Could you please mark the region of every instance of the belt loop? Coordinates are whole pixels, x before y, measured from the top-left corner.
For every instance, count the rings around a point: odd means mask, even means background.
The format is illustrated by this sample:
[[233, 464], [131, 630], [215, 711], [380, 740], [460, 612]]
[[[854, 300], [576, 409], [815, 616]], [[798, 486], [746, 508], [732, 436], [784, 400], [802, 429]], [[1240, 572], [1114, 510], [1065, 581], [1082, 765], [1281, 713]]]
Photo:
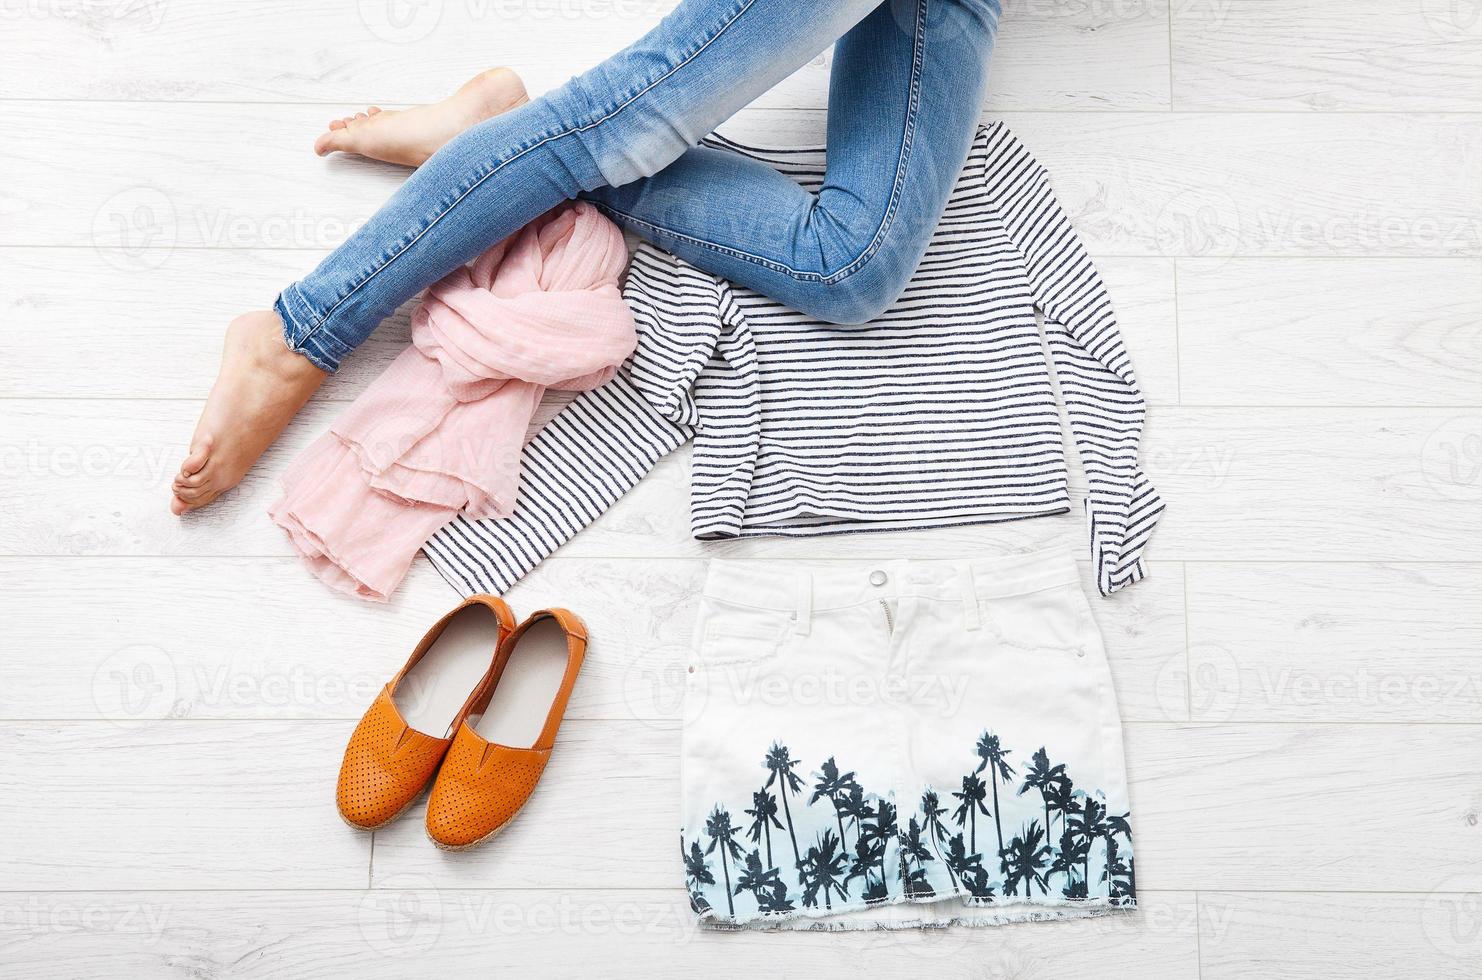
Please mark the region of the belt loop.
[[794, 629], [797, 634], [805, 636], [809, 634], [811, 627], [813, 594], [811, 574], [805, 571], [797, 571], [796, 576], [796, 608]]
[[969, 631], [977, 631], [981, 625], [981, 617], [978, 598], [971, 563], [964, 561], [957, 564], [958, 579], [962, 594], [965, 628]]

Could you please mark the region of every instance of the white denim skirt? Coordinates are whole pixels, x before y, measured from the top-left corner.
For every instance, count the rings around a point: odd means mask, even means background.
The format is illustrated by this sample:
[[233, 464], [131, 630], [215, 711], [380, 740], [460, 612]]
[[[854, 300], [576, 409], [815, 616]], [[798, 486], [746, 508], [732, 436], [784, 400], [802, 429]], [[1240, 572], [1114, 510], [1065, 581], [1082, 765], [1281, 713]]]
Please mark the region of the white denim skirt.
[[1070, 554], [1059, 550], [985, 561], [894, 561], [821, 569], [740, 561], [714, 561], [710, 565], [688, 670], [683, 734], [681, 847], [686, 887], [701, 924], [717, 928], [852, 929], [994, 924], [1098, 915], [1135, 908], [1135, 878], [1121, 726], [1104, 647]]

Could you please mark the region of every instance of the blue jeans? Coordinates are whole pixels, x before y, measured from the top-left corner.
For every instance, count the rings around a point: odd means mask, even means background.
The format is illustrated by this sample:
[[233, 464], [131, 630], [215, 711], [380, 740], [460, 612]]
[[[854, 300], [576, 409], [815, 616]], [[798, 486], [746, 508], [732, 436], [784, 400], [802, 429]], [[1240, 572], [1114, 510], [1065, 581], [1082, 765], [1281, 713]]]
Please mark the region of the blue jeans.
[[[1000, 9], [999, 0], [687, 0], [636, 44], [539, 99], [466, 130], [424, 163], [378, 212], [306, 277], [285, 289], [275, 302], [289, 346], [329, 372], [407, 299], [562, 201], [580, 196], [596, 203], [619, 223], [697, 266], [830, 323], [865, 323], [893, 303], [914, 271], [965, 161], [976, 128]], [[715, 127], [836, 40], [828, 113], [826, 179], [815, 193], [763, 163], [695, 144]]]

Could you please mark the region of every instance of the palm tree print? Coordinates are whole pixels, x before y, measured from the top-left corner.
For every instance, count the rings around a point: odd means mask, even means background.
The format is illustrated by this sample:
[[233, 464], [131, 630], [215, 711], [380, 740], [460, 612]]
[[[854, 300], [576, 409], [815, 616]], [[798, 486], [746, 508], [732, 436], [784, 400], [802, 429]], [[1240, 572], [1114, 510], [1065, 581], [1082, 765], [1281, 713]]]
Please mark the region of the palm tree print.
[[685, 841], [681, 833], [681, 855], [685, 867], [686, 881], [686, 888], [690, 895], [692, 908], [698, 913], [709, 908], [709, 904], [702, 895], [701, 886], [715, 883], [715, 879], [709, 868], [698, 842], [691, 842], [688, 851], [685, 850]]
[[1044, 833], [1036, 821], [1031, 821], [1020, 836], [1016, 836], [1000, 854], [1006, 874], [1005, 895], [1016, 895], [1018, 884], [1023, 883], [1025, 898], [1033, 897], [1033, 885], [1038, 884], [1044, 893], [1048, 894], [1048, 883], [1043, 870], [1051, 853], [1050, 848], [1043, 846]]
[[1020, 796], [1032, 788], [1040, 792], [1044, 809], [1044, 823], [1046, 836], [1050, 831], [1050, 793], [1053, 786], [1065, 779], [1065, 768], [1064, 764], [1051, 765], [1045, 748], [1041, 747], [1033, 754], [1030, 765], [1026, 771], [1023, 784], [1017, 792]]
[[1087, 796], [1078, 810], [1071, 815], [1070, 826], [1085, 844], [1085, 851], [1083, 857], [1082, 879], [1089, 887], [1090, 875], [1089, 861], [1091, 848], [1096, 841], [1107, 836], [1110, 832], [1105, 805], [1094, 797]]
[[1062, 774], [1060, 778], [1041, 790], [1044, 795], [1049, 809], [1060, 817], [1061, 828], [1064, 829], [1065, 815], [1075, 807], [1075, 791], [1073, 782], [1068, 775]]
[[1046, 876], [1048, 878], [1056, 874], [1064, 874], [1066, 881], [1063, 892], [1066, 897], [1075, 898], [1086, 898], [1085, 879], [1076, 877], [1076, 872], [1080, 872], [1089, 853], [1090, 845], [1073, 827], [1064, 827], [1062, 831], [1056, 855]]
[[989, 899], [993, 898], [994, 888], [989, 883], [989, 877], [981, 862], [981, 853], [967, 853], [963, 837], [960, 833], [950, 838], [948, 850], [944, 863], [957, 874], [972, 897], [980, 899]]
[[840, 798], [839, 811], [850, 819], [858, 835], [862, 823], [874, 817], [875, 811], [863, 789], [864, 788], [855, 782], [850, 785], [846, 794]]
[[843, 822], [844, 807], [851, 791], [858, 786], [854, 772], [841, 773], [832, 755], [823, 764], [819, 773], [815, 774], [816, 781], [813, 794], [808, 802], [810, 806], [821, 799], [828, 799], [834, 808], [841, 844], [846, 840]]
[[755, 843], [759, 843], [764, 839], [768, 867], [773, 865], [771, 838], [770, 831], [773, 825], [780, 830], [784, 826], [777, 819], [777, 805], [776, 798], [764, 788], [753, 793], [753, 807], [744, 812], [754, 818], [747, 832], [749, 839]]
[[976, 850], [976, 816], [980, 812], [987, 816], [989, 812], [984, 804], [987, 793], [987, 788], [983, 781], [974, 772], [963, 777], [961, 791], [951, 794], [961, 802], [952, 817], [960, 827], [969, 827], [969, 845], [972, 850]]
[[842, 850], [839, 838], [835, 836], [832, 829], [825, 829], [820, 835], [818, 843], [810, 847], [807, 854], [799, 865], [799, 875], [803, 888], [803, 901], [805, 906], [816, 907], [821, 892], [826, 909], [832, 909], [830, 895], [836, 890], [841, 900], [847, 898], [845, 871], [848, 858]]
[[787, 898], [787, 886], [782, 882], [779, 871], [774, 867], [763, 867], [760, 852], [754, 849], [746, 856], [746, 868], [738, 877], [734, 892], [736, 896], [746, 891], [752, 892], [758, 904], [758, 912], [774, 913], [794, 910], [794, 906]]
[[771, 772], [763, 789], [771, 789], [775, 782], [778, 786], [778, 793], [782, 800], [784, 813], [796, 863], [800, 863], [802, 859], [799, 850], [790, 807], [788, 801], [789, 795], [799, 793], [803, 787], [802, 779], [793, 771], [801, 760], [791, 759], [788, 748], [775, 741], [768, 752], [764, 765]]
[[741, 847], [734, 839], [736, 828], [732, 825], [729, 813], [717, 805], [707, 820], [705, 833], [712, 840], [706, 854], [714, 852], [719, 848], [725, 883], [727, 901], [731, 917], [735, 915], [734, 904], [732, 897], [728, 858], [740, 858], [743, 852]]
[[[912, 897], [927, 897], [936, 893], [927, 881], [926, 862], [935, 860], [922, 837], [923, 829], [914, 816], [909, 819], [906, 831], [899, 834], [900, 874], [906, 895]], [[915, 871], [910, 870], [913, 862], [916, 866]]]
[[1011, 752], [1002, 748], [998, 736], [986, 731], [978, 739], [976, 750], [981, 760], [976, 773], [987, 769], [993, 796], [993, 811], [1000, 855], [1004, 848], [998, 796], [998, 784], [1000, 779], [1006, 782], [1012, 778], [1014, 770], [1004, 759]]
[[[948, 794], [930, 786], [921, 789], [918, 806], [911, 812], [898, 812], [893, 793], [872, 793], [837, 756], [829, 755], [805, 785], [801, 762], [781, 740], [772, 742], [761, 762], [768, 774], [763, 786], [751, 792], [744, 826], [732, 822], [730, 801], [715, 803], [694, 842], [681, 835], [681, 856], [692, 907], [703, 916], [725, 910], [730, 920], [738, 919], [737, 904], [744, 895], [742, 918], [795, 914], [805, 907], [831, 913], [886, 902], [938, 900], [954, 896], [971, 905], [1080, 900], [1127, 907], [1136, 903], [1135, 871], [1128, 814], [1109, 814], [1105, 796], [1075, 786], [1068, 764], [1054, 761], [1049, 745], [1033, 750], [1019, 776], [1008, 759], [1013, 755], [992, 730], [984, 730], [974, 743], [963, 744], [961, 788]], [[775, 862], [772, 830], [786, 829], [794, 861]], [[998, 846], [976, 844], [978, 816], [992, 817]], [[1016, 792], [999, 794], [1000, 782]]]
[[[939, 860], [943, 857], [941, 848], [943, 843], [949, 836], [943, 817], [947, 812], [946, 808], [941, 806], [937, 793], [930, 788], [923, 792], [921, 803], [924, 828], [929, 835]], [[955, 869], [944, 861], [954, 890], [958, 884]]]

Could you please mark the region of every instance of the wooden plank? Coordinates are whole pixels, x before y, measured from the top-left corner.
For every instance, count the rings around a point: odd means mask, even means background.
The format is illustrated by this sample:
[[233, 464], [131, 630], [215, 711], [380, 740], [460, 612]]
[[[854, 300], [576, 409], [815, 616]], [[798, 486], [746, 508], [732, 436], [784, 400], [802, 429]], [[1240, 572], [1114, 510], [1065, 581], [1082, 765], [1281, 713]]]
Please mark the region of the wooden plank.
[[[1132, 724], [1125, 727], [1139, 886], [1155, 889], [1284, 889], [1298, 881], [1307, 890], [1384, 890], [1406, 880], [1425, 890], [1451, 875], [1461, 875], [1460, 891], [1482, 888], [1482, 846], [1468, 819], [1476, 811], [1475, 788], [1482, 771], [1482, 726], [1255, 725]], [[454, 866], [428, 846], [418, 821], [402, 821], [378, 833], [373, 866], [376, 882], [404, 872], [435, 876], [442, 886], [480, 886], [496, 875], [505, 884], [524, 887], [583, 880], [666, 886], [672, 873], [669, 838], [659, 831], [678, 826], [678, 732], [635, 723], [583, 722], [566, 727], [541, 792], [492, 848], [475, 851]], [[607, 848], [587, 854], [565, 842], [589, 837], [626, 842], [621, 854]], [[1370, 842], [1404, 836], [1427, 840], [1425, 849], [1375, 849]], [[618, 810], [599, 832], [591, 827], [591, 813], [611, 813]], [[1378, 779], [1382, 772], [1404, 772], [1404, 780]], [[1283, 832], [1272, 834], [1274, 813]]]
[[1221, 1], [1206, 3], [1175, 3], [1171, 37], [1175, 104], [1179, 110], [1382, 111], [1476, 111], [1482, 108], [1482, 21], [1470, 4], [1436, 0], [1400, 6], [1380, 0], [1353, 0], [1340, 4], [1311, 3], [1306, 0], [1264, 0], [1258, 3]]
[[[1482, 550], [1482, 521], [1475, 503], [1482, 492], [1482, 467], [1471, 465], [1468, 440], [1482, 434], [1482, 418], [1440, 409], [1224, 409], [1163, 406], [1153, 412], [1146, 445], [1147, 468], [1170, 506], [1155, 542], [1154, 560], [1470, 561]], [[13, 517], [0, 528], [0, 555], [288, 555], [285, 539], [264, 513], [278, 492], [274, 480], [289, 458], [321, 432], [340, 407], [328, 402], [315, 402], [233, 495], [182, 522], [166, 512], [168, 485], [199, 409], [192, 401], [119, 400], [61, 401], [0, 400], [0, 471], [17, 478], [0, 481], [0, 505]], [[689, 537], [687, 523], [687, 454], [667, 459], [629, 495], [560, 553], [569, 557], [679, 557], [848, 558], [935, 554], [998, 554], [1052, 546], [1084, 551], [1084, 526], [1078, 503], [1064, 516], [973, 527], [797, 539], [750, 538], [702, 545]]]
[[[312, 251], [253, 249], [179, 250], [161, 254], [159, 263], [149, 268], [127, 269], [128, 255], [120, 250], [36, 248], [0, 250], [0, 314], [13, 328], [7, 337], [8, 355], [0, 365], [0, 397], [91, 398], [103, 397], [204, 398], [214, 378], [226, 323], [243, 312], [270, 307], [278, 291], [310, 270], [318, 256]], [[352, 399], [409, 341], [409, 306], [391, 318], [323, 387], [318, 397], [338, 402]], [[86, 352], [88, 367], [80, 362], [79, 352]]]
[[1178, 302], [1183, 399], [1186, 404], [1239, 405], [1482, 405], [1482, 264], [1473, 259], [1246, 259], [1178, 261]]
[[[1478, 815], [1477, 784], [1482, 775], [1482, 725], [1296, 725], [1275, 723], [1183, 726], [1133, 725], [1126, 728], [1138, 885], [1155, 888], [1197, 887], [1202, 890], [1305, 891], [1386, 891], [1401, 886], [1423, 893], [1448, 880], [1457, 892], [1482, 890], [1482, 838], [1474, 830]], [[1424, 841], [1424, 845], [1381, 847], [1375, 841]]]
[[[119, 249], [107, 250], [103, 259], [91, 248], [0, 248], [0, 316], [15, 327], [8, 337], [8, 356], [0, 362], [0, 397], [66, 397], [203, 398], [213, 378], [225, 325], [240, 312], [268, 307], [280, 289], [308, 272], [319, 254], [311, 251], [259, 249], [183, 249], [161, 254], [159, 264], [147, 270], [115, 267], [128, 256]], [[1177, 402], [1178, 375], [1173, 262], [1164, 258], [1108, 258], [1098, 263], [1112, 293], [1145, 392], [1153, 403]], [[386, 322], [323, 388], [318, 397], [333, 401], [351, 400], [408, 343], [410, 304]], [[77, 353], [83, 349], [109, 370], [78, 370]]]
[[410, 975], [485, 975], [495, 966], [498, 976], [638, 978], [677, 980], [699, 976], [837, 976], [842, 957], [868, 958], [872, 970], [892, 976], [955, 975], [964, 961], [991, 975], [1027, 980], [1106, 974], [1152, 980], [1197, 980], [1198, 926], [1195, 896], [1189, 893], [1144, 893], [1141, 915], [997, 929], [798, 934], [722, 933], [695, 929], [682, 890], [509, 890], [440, 888], [434, 878], [407, 875], [386, 889], [339, 891], [41, 893], [0, 897], [6, 920], [6, 963], [27, 977], [156, 976], [186, 969], [215, 977], [313, 978], [360, 977], [400, 980]]
[[[176, 720], [126, 726], [108, 722], [6, 723], [0, 730], [7, 765], [0, 773], [0, 815], [11, 829], [0, 849], [8, 889], [261, 888], [360, 887], [370, 840], [340, 824], [330, 796], [349, 724], [342, 722], [249, 722]], [[1282, 890], [1297, 881], [1307, 890], [1386, 890], [1403, 880], [1424, 891], [1454, 877], [1457, 892], [1482, 889], [1482, 843], [1472, 829], [1482, 768], [1482, 725], [1178, 725], [1133, 723], [1126, 728], [1139, 884], [1150, 889]], [[673, 887], [678, 871], [671, 830], [678, 825], [678, 729], [671, 723], [570, 720], [538, 793], [494, 845], [452, 860], [427, 843], [416, 810], [376, 835], [372, 874], [381, 885], [402, 874], [425, 875], [442, 888], [501, 886], [554, 888]], [[1425, 839], [1425, 848], [1374, 848], [1373, 840]], [[1272, 834], [1272, 814], [1280, 813], [1281, 834]], [[600, 848], [573, 846], [578, 841], [609, 842]]]
[[[390, 106], [439, 100], [476, 72], [501, 63], [515, 68], [534, 94], [558, 85], [640, 37], [675, 6], [675, 0], [545, 0], [516, 3], [482, 0], [398, 6], [394, 3], [266, 0], [250, 7], [222, 6], [203, 0], [147, 0], [116, 8], [89, 8], [86, 18], [32, 5], [7, 28], [20, 33], [0, 73], [0, 92], [11, 98], [227, 102], [331, 102], [320, 114], [343, 114], [373, 103]], [[1144, 110], [1168, 107], [1168, 0], [1145, 3], [1105, 5], [1009, 4], [1003, 20], [992, 77], [990, 105], [1015, 109], [1115, 108]], [[824, 107], [831, 59], [826, 49], [756, 103], [777, 108]], [[87, 71], [68, 71], [49, 52], [65, 50]]]
[[1156, 538], [1157, 555], [1165, 559], [1262, 561], [1279, 560], [1471, 561], [1482, 548], [1482, 514], [1475, 505], [1482, 488], [1482, 468], [1464, 455], [1473, 432], [1482, 434], [1482, 418], [1443, 409], [1205, 409], [1164, 408], [1153, 415], [1147, 439], [1148, 469], [1169, 507]]
[[365, 886], [370, 853], [370, 837], [346, 829], [333, 806], [334, 779], [349, 730], [340, 723], [198, 723], [167, 721], [126, 723], [7, 723], [0, 726], [0, 818], [8, 829], [0, 843], [0, 865], [7, 890], [152, 888], [341, 888]]
[[[157, 717], [204, 719], [342, 719], [352, 723], [401, 665], [425, 629], [457, 599], [426, 563], [419, 563], [392, 604], [368, 604], [333, 595], [289, 558], [241, 559], [164, 558], [0, 559], [0, 615], [10, 626], [10, 643], [35, 655], [0, 659], [0, 720], [114, 719], [124, 723]], [[557, 604], [575, 609], [587, 623], [593, 642], [567, 717], [672, 722], [682, 718], [683, 673], [705, 570], [704, 561], [679, 559], [557, 559], [546, 563], [507, 596], [517, 614]], [[1124, 716], [1130, 719], [1186, 719], [1181, 677], [1167, 668], [1170, 661], [1183, 662], [1183, 581], [1174, 565], [1142, 586], [1094, 607], [1107, 643]], [[1089, 563], [1083, 567], [1084, 588], [1095, 594]], [[71, 607], [78, 595], [89, 597], [85, 612]]]
[[1193, 720], [1219, 722], [1480, 722], [1482, 717], [1482, 628], [1475, 613], [1482, 586], [1482, 564], [1308, 564], [1254, 565], [1198, 563], [1187, 566], [1190, 669], [1188, 674]]
[[[1055, 188], [1094, 254], [1176, 257], [1285, 256], [1482, 256], [1482, 187], [1470, 178], [1470, 163], [1482, 150], [1482, 116], [1427, 115], [1041, 112], [1000, 114], [1053, 174]], [[7, 212], [0, 245], [81, 245], [123, 248], [135, 267], [147, 271], [174, 247], [270, 247], [325, 252], [365, 219], [402, 180], [397, 169], [353, 160], [319, 160], [309, 149], [324, 115], [318, 107], [244, 104], [230, 106], [11, 101], [0, 103], [0, 126], [31, 135], [0, 148], [0, 163], [11, 176], [3, 199]], [[739, 139], [792, 146], [822, 141], [822, 112], [758, 110], [741, 115], [724, 129]], [[106, 155], [114, 165], [100, 172], [91, 162]]]
[[1479, 896], [1473, 891], [1446, 891], [1444, 881], [1438, 890], [1427, 893], [1342, 894], [1303, 892], [1199, 892], [1198, 899], [1200, 930], [1200, 973], [1202, 980], [1235, 980], [1259, 975], [1264, 980], [1311, 980], [1360, 976], [1374, 980], [1408, 980], [1417, 976], [1433, 980], [1473, 980], [1482, 964], [1482, 932], [1478, 932]]

